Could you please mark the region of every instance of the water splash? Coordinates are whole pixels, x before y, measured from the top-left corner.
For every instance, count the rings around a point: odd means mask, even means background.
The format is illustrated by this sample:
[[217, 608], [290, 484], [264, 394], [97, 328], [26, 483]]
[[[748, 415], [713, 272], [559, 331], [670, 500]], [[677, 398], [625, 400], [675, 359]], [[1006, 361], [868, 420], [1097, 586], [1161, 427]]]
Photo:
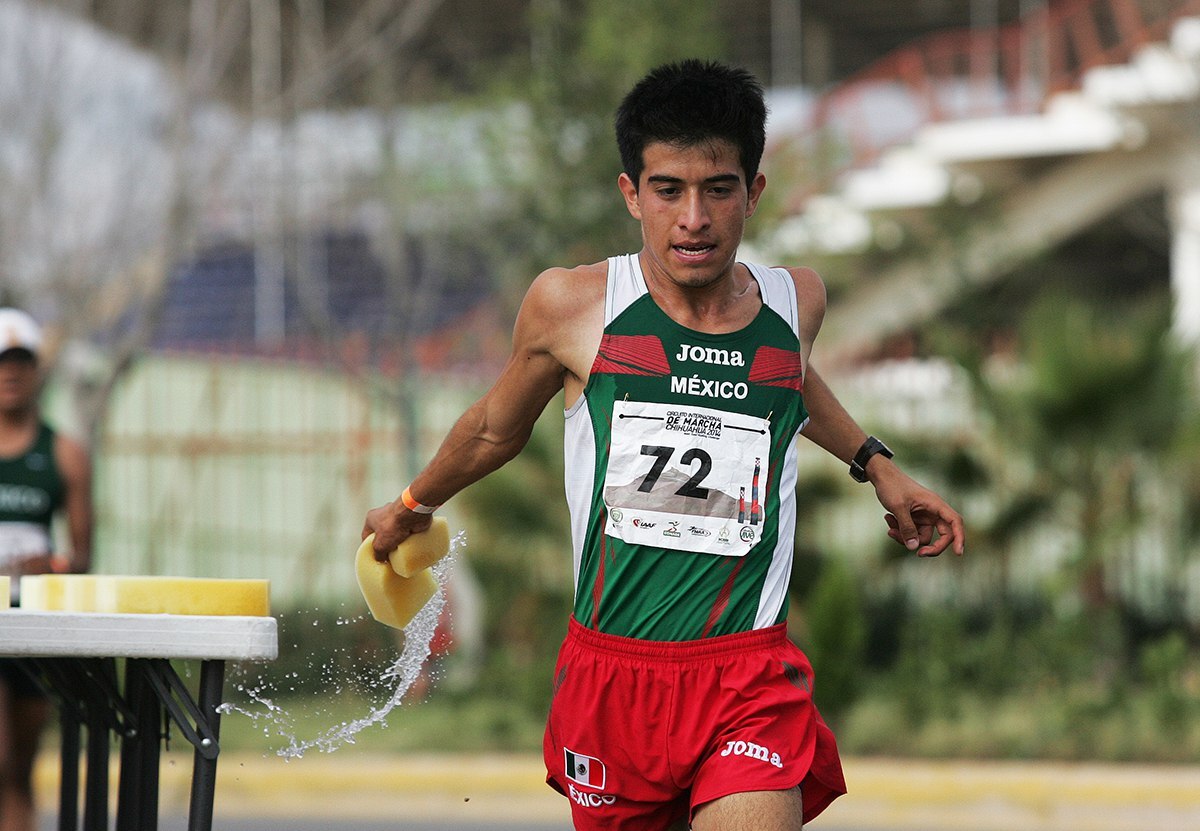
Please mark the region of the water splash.
[[[403, 649], [395, 661], [378, 675], [378, 686], [391, 687], [387, 698], [362, 717], [335, 725], [310, 738], [302, 739], [296, 735], [295, 721], [285, 708], [276, 703], [274, 690], [260, 678], [257, 684], [236, 687], [253, 702], [247, 707], [226, 701], [217, 708], [221, 714], [235, 714], [247, 717], [256, 724], [262, 723], [264, 735], [284, 739], [285, 745], [276, 749], [275, 754], [287, 760], [301, 757], [311, 749], [330, 754], [345, 744], [354, 744], [356, 735], [369, 727], [385, 724], [389, 715], [402, 701], [419, 676], [431, 650], [431, 645], [446, 599], [446, 586], [456, 558], [465, 541], [465, 532], [461, 532], [452, 539], [449, 554], [431, 568], [440, 588], [403, 630]], [[352, 624], [366, 616], [351, 619], [339, 618], [336, 625]], [[326, 675], [324, 681], [336, 684], [335, 694], [342, 691], [343, 685]]]

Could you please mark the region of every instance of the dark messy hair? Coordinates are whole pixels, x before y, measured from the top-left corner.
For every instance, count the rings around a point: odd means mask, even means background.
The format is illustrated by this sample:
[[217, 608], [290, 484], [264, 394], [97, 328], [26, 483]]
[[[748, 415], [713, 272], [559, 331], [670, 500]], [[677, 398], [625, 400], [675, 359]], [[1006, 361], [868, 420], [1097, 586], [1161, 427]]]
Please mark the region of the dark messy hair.
[[617, 111], [615, 120], [616, 138], [624, 170], [637, 187], [644, 167], [643, 152], [648, 143], [661, 142], [681, 147], [692, 147], [717, 139], [727, 140], [737, 148], [747, 185], [757, 174], [765, 142], [766, 107], [761, 84], [751, 73], [716, 62], [690, 59], [678, 63], [663, 65], [651, 71], [627, 94]]

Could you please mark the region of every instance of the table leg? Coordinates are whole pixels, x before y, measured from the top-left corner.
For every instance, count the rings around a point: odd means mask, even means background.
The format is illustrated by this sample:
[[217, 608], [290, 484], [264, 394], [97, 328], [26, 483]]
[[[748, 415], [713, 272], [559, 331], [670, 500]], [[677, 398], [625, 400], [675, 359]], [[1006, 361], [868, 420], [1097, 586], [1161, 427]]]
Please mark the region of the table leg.
[[[212, 751], [220, 748], [198, 746], [195, 751], [188, 831], [211, 831], [216, 780], [217, 753]], [[225, 666], [224, 660], [207, 660], [202, 663], [201, 670], [198, 701], [201, 716], [207, 723], [211, 736], [201, 739], [202, 745], [218, 743], [220, 715], [217, 708], [222, 701]]]
[[59, 709], [59, 716], [61, 740], [60, 767], [59, 814], [58, 831], [76, 831], [78, 825], [79, 773], [81, 741], [81, 723], [72, 702], [64, 702]]
[[87, 763], [84, 790], [84, 831], [106, 831], [108, 820], [109, 768], [110, 755], [109, 717], [101, 702], [89, 697], [87, 713]]
[[162, 736], [162, 709], [153, 687], [147, 680], [145, 662], [138, 659], [127, 659], [125, 671], [125, 699], [131, 710], [121, 740], [121, 758], [116, 827], [116, 831], [156, 831], [158, 822], [158, 794], [160, 751], [160, 743]]

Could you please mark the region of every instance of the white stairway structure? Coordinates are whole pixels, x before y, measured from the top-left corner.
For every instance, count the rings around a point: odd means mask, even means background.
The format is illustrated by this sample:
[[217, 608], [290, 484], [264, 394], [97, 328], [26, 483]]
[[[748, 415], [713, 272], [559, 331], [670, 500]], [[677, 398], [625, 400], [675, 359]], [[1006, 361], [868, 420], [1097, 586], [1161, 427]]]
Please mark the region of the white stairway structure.
[[[881, 246], [904, 234], [904, 222], [923, 210], [959, 206], [966, 216], [986, 196], [988, 206], [960, 237], [913, 256], [900, 256], [869, 284], [831, 307], [823, 351], [827, 364], [935, 315], [962, 288], [999, 279], [1028, 257], [1051, 248], [1140, 198], [1162, 192], [1172, 236], [1171, 272], [1176, 336], [1200, 348], [1200, 2], [1187, 0], [1082, 0], [1046, 5], [1014, 26], [984, 35], [974, 32], [940, 34], [893, 55], [824, 96], [818, 106], [814, 129], [797, 140], [801, 154], [831, 153], [839, 159], [825, 187], [796, 194], [794, 215], [765, 246], [795, 254], [797, 247], [830, 251], [874, 243]], [[770, 152], [787, 152], [787, 142], [779, 142]]]

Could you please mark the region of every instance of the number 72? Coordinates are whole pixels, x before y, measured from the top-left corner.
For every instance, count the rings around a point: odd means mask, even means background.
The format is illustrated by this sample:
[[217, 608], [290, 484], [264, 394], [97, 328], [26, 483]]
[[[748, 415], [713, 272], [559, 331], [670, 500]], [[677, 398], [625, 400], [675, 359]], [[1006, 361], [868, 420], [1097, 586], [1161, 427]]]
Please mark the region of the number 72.
[[[675, 493], [682, 496], [706, 500], [709, 495], [709, 488], [698, 486], [712, 470], [712, 457], [700, 448], [690, 448], [680, 458], [680, 463], [686, 467], [698, 462], [699, 466], [691, 476]], [[642, 445], [641, 455], [651, 456], [655, 459], [649, 471], [638, 488], [638, 492], [651, 492], [677, 448], [666, 446]]]

